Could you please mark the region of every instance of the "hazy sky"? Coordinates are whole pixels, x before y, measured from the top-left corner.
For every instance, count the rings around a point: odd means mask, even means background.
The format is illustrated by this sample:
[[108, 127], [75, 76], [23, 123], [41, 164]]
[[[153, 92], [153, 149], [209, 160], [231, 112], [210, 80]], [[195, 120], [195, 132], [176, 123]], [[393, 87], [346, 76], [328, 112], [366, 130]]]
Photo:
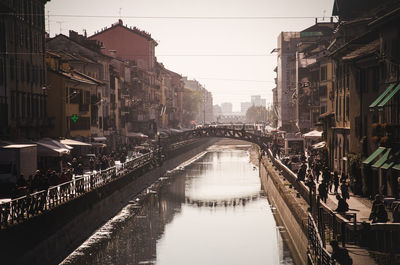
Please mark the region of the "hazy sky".
[[[274, 83], [276, 60], [275, 54], [270, 54], [271, 50], [277, 46], [277, 37], [281, 31], [299, 31], [313, 25], [315, 21], [313, 17], [325, 17], [326, 22], [332, 11], [333, 0], [280, 0], [276, 1], [268, 0], [121, 0], [108, 1], [101, 0], [52, 0], [46, 4], [46, 15], [49, 10], [50, 16], [46, 18], [46, 23], [50, 22], [50, 31], [51, 37], [61, 32], [67, 35], [70, 29], [83, 33], [83, 29], [87, 29], [88, 37], [98, 30], [116, 22], [121, 14], [124, 24], [137, 27], [150, 33], [159, 44], [156, 48], [156, 56], [167, 68], [189, 78], [197, 80], [213, 93], [214, 104], [219, 104], [223, 102], [233, 102], [234, 111], [240, 110], [240, 102], [250, 101], [250, 96], [258, 94], [267, 99], [267, 103], [272, 103], [272, 90]], [[237, 17], [234, 19], [217, 19], [208, 17]], [[263, 17], [263, 19], [244, 19], [244, 17]], [[196, 19], [187, 17], [202, 17], [202, 19]], [[267, 19], [264, 17], [285, 17]], [[307, 18], [289, 18], [287, 17], [309, 17]], [[80, 15], [73, 18], [69, 15]]]

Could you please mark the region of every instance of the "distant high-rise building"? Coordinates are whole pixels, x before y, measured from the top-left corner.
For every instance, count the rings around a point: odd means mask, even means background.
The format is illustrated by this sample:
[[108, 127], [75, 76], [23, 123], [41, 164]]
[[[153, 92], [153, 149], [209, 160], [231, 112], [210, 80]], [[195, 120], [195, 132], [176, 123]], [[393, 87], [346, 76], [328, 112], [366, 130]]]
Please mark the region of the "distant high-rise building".
[[196, 80], [190, 80], [186, 77], [183, 77], [182, 80], [184, 82], [184, 86], [191, 89], [196, 91], [200, 91], [202, 96], [202, 104], [200, 104], [200, 107], [198, 115], [196, 117], [196, 122], [199, 123], [204, 123], [202, 122], [209, 123], [213, 121], [214, 121], [213, 106], [213, 100], [212, 93], [208, 91]]
[[257, 106], [257, 107], [259, 106], [266, 107], [266, 99], [260, 97], [262, 96], [259, 95], [255, 95], [251, 96], [251, 105], [253, 106]]
[[277, 52], [277, 76], [276, 80], [277, 90], [277, 101], [274, 102], [274, 108], [277, 112], [278, 122], [277, 126], [283, 130], [290, 132], [297, 130], [296, 125], [296, 57], [297, 45], [300, 40], [300, 32], [282, 32], [278, 37], [278, 47], [272, 51]]
[[222, 113], [225, 115], [233, 113], [232, 112], [232, 103], [228, 102], [225, 102], [221, 104]]
[[247, 110], [252, 106], [252, 103], [250, 102], [241, 102], [241, 113], [242, 115], [246, 115]]

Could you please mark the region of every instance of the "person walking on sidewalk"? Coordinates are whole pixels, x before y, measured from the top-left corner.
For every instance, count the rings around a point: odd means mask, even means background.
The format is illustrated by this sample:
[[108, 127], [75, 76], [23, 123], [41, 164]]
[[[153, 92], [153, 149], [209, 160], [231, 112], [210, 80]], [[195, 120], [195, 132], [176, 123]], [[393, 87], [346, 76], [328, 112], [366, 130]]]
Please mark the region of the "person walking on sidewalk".
[[328, 195], [328, 188], [325, 181], [324, 181], [320, 184], [319, 184], [318, 188], [318, 192], [321, 199], [324, 203], [326, 203]]
[[344, 200], [350, 199], [350, 196], [347, 183], [344, 180], [344, 183], [343, 181], [341, 185], [340, 189], [341, 187], [341, 192], [343, 199], [346, 199]]
[[342, 265], [352, 265], [353, 263], [352, 259], [351, 258], [348, 253], [348, 250], [344, 248], [341, 248], [336, 240], [332, 240], [330, 243], [331, 246], [333, 251], [331, 257], [331, 258], [337, 262]]
[[334, 189], [334, 193], [337, 194], [338, 192], [339, 183], [339, 179], [338, 172], [336, 171], [334, 171], [333, 180]]
[[349, 209], [348, 203], [347, 203], [345, 199], [344, 199], [338, 194], [337, 193], [336, 198], [338, 201], [338, 206], [335, 211], [340, 213], [344, 213], [348, 211]]

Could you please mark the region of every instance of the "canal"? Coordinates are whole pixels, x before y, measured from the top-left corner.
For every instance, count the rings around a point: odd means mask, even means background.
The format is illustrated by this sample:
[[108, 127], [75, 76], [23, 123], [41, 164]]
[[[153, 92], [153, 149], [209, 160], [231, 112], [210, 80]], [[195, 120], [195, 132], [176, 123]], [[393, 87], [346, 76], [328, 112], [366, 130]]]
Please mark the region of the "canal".
[[228, 146], [214, 146], [196, 160], [176, 169], [137, 197], [132, 199], [128, 205], [116, 216], [110, 220], [64, 260], [61, 264], [114, 264], [199, 265], [227, 264], [232, 265], [255, 264], [294, 264], [286, 247], [281, 238], [280, 229], [275, 223], [273, 212], [261, 188], [258, 169], [250, 160], [249, 145], [232, 145]]

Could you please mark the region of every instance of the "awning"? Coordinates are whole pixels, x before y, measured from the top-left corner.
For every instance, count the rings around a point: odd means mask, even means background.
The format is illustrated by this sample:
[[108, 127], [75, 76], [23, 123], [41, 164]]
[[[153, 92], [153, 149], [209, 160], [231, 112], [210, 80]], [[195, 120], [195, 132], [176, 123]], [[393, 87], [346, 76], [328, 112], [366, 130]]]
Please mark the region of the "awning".
[[148, 136], [142, 133], [130, 132], [126, 135], [129, 137], [136, 138], [148, 138]]
[[38, 156], [51, 157], [59, 157], [61, 156], [70, 154], [70, 149], [72, 149], [72, 147], [60, 143], [54, 140], [47, 138], [41, 140], [36, 142], [38, 148], [37, 151]]
[[326, 112], [322, 114], [319, 116], [319, 119], [322, 119], [334, 116], [336, 114], [333, 112]]
[[107, 140], [107, 138], [105, 137], [95, 137], [94, 136], [93, 141], [98, 142], [108, 141]]
[[368, 158], [363, 161], [363, 164], [367, 164], [367, 165], [371, 163], [378, 155], [382, 153], [385, 149], [384, 147], [380, 147], [372, 153]]
[[373, 164], [372, 167], [376, 168], [380, 168], [387, 160], [389, 156], [389, 154], [391, 150], [391, 148], [388, 148], [384, 154], [380, 157], [380, 159]]
[[395, 165], [392, 167], [392, 168], [396, 170], [400, 171], [400, 163]]
[[388, 95], [379, 103], [378, 108], [383, 108], [386, 103], [392, 99], [394, 95], [396, 95], [399, 90], [400, 92], [400, 84], [398, 84], [390, 93], [389, 95]]
[[384, 107], [384, 106], [400, 89], [400, 84], [394, 84], [390, 84], [384, 92], [368, 107], [372, 109], [377, 107], [380, 108]]
[[311, 146], [313, 147], [311, 148], [316, 149], [320, 149], [325, 147], [326, 146], [326, 142], [324, 141], [318, 143]]
[[94, 147], [98, 147], [102, 148], [108, 146], [106, 144], [98, 142], [93, 142], [90, 144]]
[[63, 139], [65, 140], [60, 140], [60, 143], [70, 146], [91, 146], [91, 144], [78, 141], [70, 139]]
[[322, 136], [322, 132], [316, 130], [312, 130], [314, 131], [311, 131], [303, 135], [304, 137], [304, 138], [308, 139], [312, 139], [321, 138]]
[[386, 170], [390, 168], [395, 165], [398, 160], [399, 162], [400, 156], [400, 150], [399, 150], [396, 152], [392, 151], [389, 155], [387, 160], [381, 167], [382, 169], [386, 169]]

